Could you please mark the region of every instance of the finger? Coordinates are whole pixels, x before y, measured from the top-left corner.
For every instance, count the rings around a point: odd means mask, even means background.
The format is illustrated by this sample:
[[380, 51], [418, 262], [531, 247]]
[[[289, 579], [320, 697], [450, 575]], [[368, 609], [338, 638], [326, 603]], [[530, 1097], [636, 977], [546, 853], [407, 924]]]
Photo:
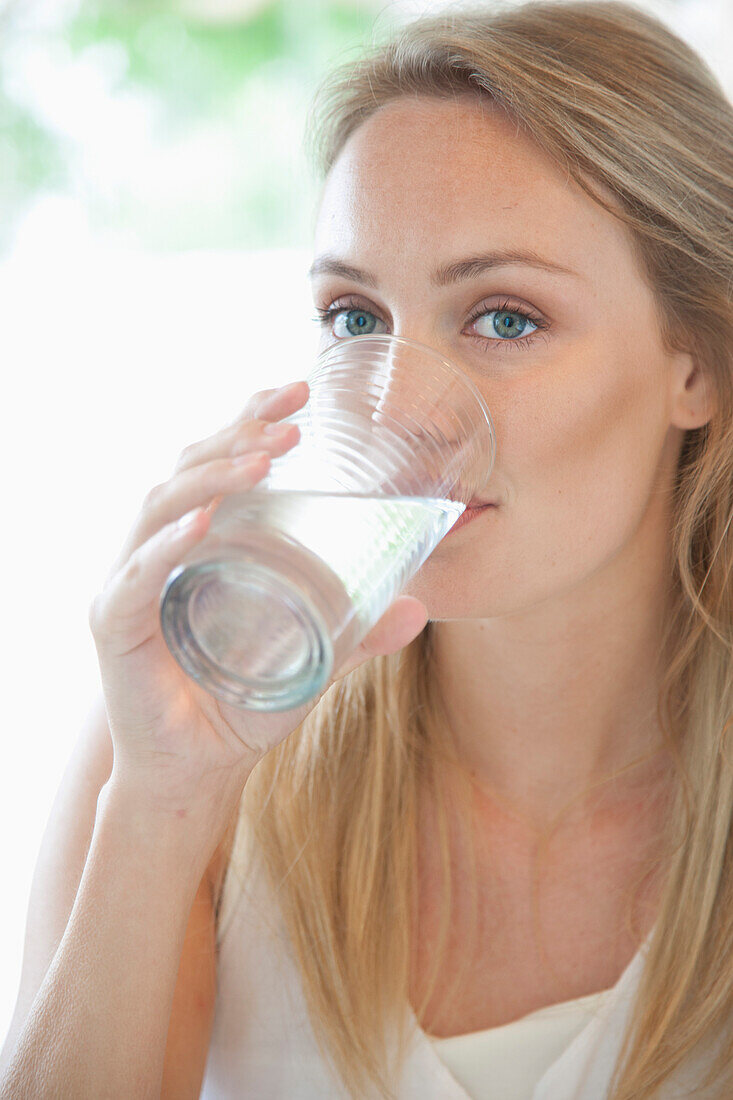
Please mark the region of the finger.
[[[150, 491], [121, 551], [111, 569], [109, 578], [120, 571], [131, 556], [160, 529], [197, 507], [206, 508], [210, 517], [214, 510], [212, 506], [228, 494], [245, 492], [255, 486], [269, 470], [270, 453], [261, 450], [211, 462], [185, 471]], [[297, 429], [294, 425], [290, 438], [281, 442], [279, 449], [284, 450], [298, 441]]]
[[182, 518], [179, 522], [166, 525], [133, 554], [121, 571], [114, 576], [92, 602], [89, 613], [89, 622], [98, 650], [117, 657], [127, 654], [153, 637], [160, 628], [160, 596], [167, 577], [187, 553], [207, 532], [210, 519], [204, 510], [197, 509]]
[[365, 637], [356, 649], [337, 671], [331, 682], [336, 682], [367, 660], [375, 656], [391, 654], [401, 649], [415, 638], [424, 628], [428, 621], [428, 613], [423, 603], [415, 598], [408, 596], [399, 596]]
[[244, 418], [259, 418], [276, 419], [289, 414], [285, 410], [291, 410], [296, 407], [300, 407], [308, 399], [310, 391], [308, 383], [304, 378], [270, 390], [266, 390], [252, 396], [245, 406], [238, 420]]
[[247, 447], [257, 439], [261, 438], [266, 442], [268, 437], [261, 435], [263, 425], [290, 416], [307, 401], [309, 394], [308, 384], [303, 380], [278, 389], [260, 391], [251, 398], [240, 415], [233, 421], [209, 437], [185, 447], [178, 459], [174, 469], [174, 473], [236, 452]]

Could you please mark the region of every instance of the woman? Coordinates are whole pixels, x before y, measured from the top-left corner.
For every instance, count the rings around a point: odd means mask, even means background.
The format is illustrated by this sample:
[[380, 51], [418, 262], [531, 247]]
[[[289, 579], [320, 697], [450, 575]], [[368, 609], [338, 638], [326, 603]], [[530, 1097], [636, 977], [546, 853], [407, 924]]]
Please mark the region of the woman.
[[[1, 1095], [448, 1098], [630, 1100], [642, 1097], [730, 1096], [733, 927], [732, 776], [725, 747], [731, 709], [733, 431], [731, 427], [733, 110], [704, 63], [657, 20], [624, 3], [577, 1], [460, 10], [420, 20], [330, 77], [316, 101], [310, 135], [323, 177], [311, 278], [324, 345], [368, 332], [398, 332], [436, 348], [470, 375], [487, 400], [497, 430], [497, 459], [484, 499], [494, 505], [441, 544], [314, 707], [264, 717], [220, 706], [181, 674], [160, 638], [156, 603], [167, 572], [207, 531], [211, 497], [257, 484], [271, 455], [297, 445], [297, 429], [272, 438], [262, 430], [305, 404], [307, 386], [255, 395], [240, 420], [183, 452], [171, 480], [153, 490], [89, 617], [100, 659], [104, 712], [90, 722], [54, 809], [35, 879], [19, 1002], [4, 1051]], [[51, 898], [55, 917], [41, 917], [38, 897]]]

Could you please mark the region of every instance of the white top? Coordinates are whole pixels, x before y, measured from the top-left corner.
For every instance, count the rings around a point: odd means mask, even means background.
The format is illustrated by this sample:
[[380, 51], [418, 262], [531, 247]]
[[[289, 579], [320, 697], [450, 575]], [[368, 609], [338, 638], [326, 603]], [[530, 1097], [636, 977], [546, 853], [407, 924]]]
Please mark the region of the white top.
[[473, 1100], [531, 1100], [535, 1087], [545, 1072], [590, 1021], [611, 990], [610, 989], [539, 1009], [505, 1025], [444, 1038], [428, 1036], [438, 1056]]
[[[233, 870], [226, 874], [218, 932], [218, 980], [215, 1016], [200, 1100], [352, 1100], [319, 1050], [308, 1017], [303, 988], [274, 894], [267, 881], [261, 859], [255, 855], [251, 874], [242, 886]], [[503, 1027], [437, 1041], [420, 1028], [408, 1002], [405, 1010], [415, 1029], [397, 1095], [403, 1100], [604, 1100], [623, 1038], [623, 1030], [641, 974], [650, 935], [612, 989], [572, 1002], [545, 1008]], [[660, 1091], [658, 1100], [690, 1100], [695, 1067], [683, 1067]], [[715, 1100], [715, 1091], [695, 1093], [696, 1100]]]

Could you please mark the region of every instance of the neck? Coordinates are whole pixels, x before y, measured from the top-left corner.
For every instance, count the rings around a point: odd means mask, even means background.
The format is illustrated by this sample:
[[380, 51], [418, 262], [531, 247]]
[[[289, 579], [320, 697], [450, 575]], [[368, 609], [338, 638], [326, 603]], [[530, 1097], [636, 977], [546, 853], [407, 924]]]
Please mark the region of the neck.
[[657, 718], [658, 662], [662, 638], [666, 579], [660, 567], [628, 569], [620, 559], [616, 568], [594, 578], [568, 596], [504, 618], [433, 621], [433, 667], [459, 765], [497, 804], [541, 827], [569, 802], [577, 801], [576, 814], [642, 797], [651, 784], [655, 789], [670, 767]]

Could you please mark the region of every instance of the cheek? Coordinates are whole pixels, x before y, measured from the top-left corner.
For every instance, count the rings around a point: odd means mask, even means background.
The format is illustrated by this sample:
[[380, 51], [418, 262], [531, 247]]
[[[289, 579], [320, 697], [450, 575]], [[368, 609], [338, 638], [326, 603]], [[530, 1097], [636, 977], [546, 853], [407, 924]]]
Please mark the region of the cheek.
[[486, 395], [497, 430], [496, 485], [507, 488], [508, 502], [485, 523], [481, 519], [455, 542], [443, 544], [423, 568], [418, 590], [408, 590], [423, 599], [434, 618], [478, 615], [476, 599], [483, 600], [483, 615], [502, 614], [535, 602], [579, 582], [616, 554], [633, 536], [651, 500], [663, 499], [654, 491], [661, 476], [660, 461], [668, 428], [662, 374], [651, 348], [632, 361], [620, 354], [604, 355], [595, 340], [563, 359], [562, 370], [555, 365], [509, 380]]
[[667, 428], [663, 379], [652, 347], [631, 351], [625, 347], [606, 355], [596, 341], [574, 351], [559, 370], [553, 368], [551, 383], [535, 373], [530, 384], [513, 395], [511, 407], [502, 410], [504, 452], [501, 458], [497, 449], [497, 468], [505, 469], [515, 497], [514, 518], [526, 534], [526, 551], [536, 568], [577, 573], [595, 568], [629, 538], [642, 516], [652, 494]]
[[497, 465], [505, 469], [515, 492], [518, 506], [543, 516], [557, 516], [557, 522], [590, 531], [613, 513], [622, 514], [622, 503], [635, 497], [658, 445], [657, 437], [661, 408], [661, 394], [637, 371], [606, 358], [597, 363], [598, 349], [587, 347], [574, 362], [566, 361], [562, 371], [552, 371], [551, 381], [536, 374], [524, 388], [520, 386], [512, 395], [511, 408], [505, 407], [499, 418], [503, 429], [503, 461], [497, 452]]

